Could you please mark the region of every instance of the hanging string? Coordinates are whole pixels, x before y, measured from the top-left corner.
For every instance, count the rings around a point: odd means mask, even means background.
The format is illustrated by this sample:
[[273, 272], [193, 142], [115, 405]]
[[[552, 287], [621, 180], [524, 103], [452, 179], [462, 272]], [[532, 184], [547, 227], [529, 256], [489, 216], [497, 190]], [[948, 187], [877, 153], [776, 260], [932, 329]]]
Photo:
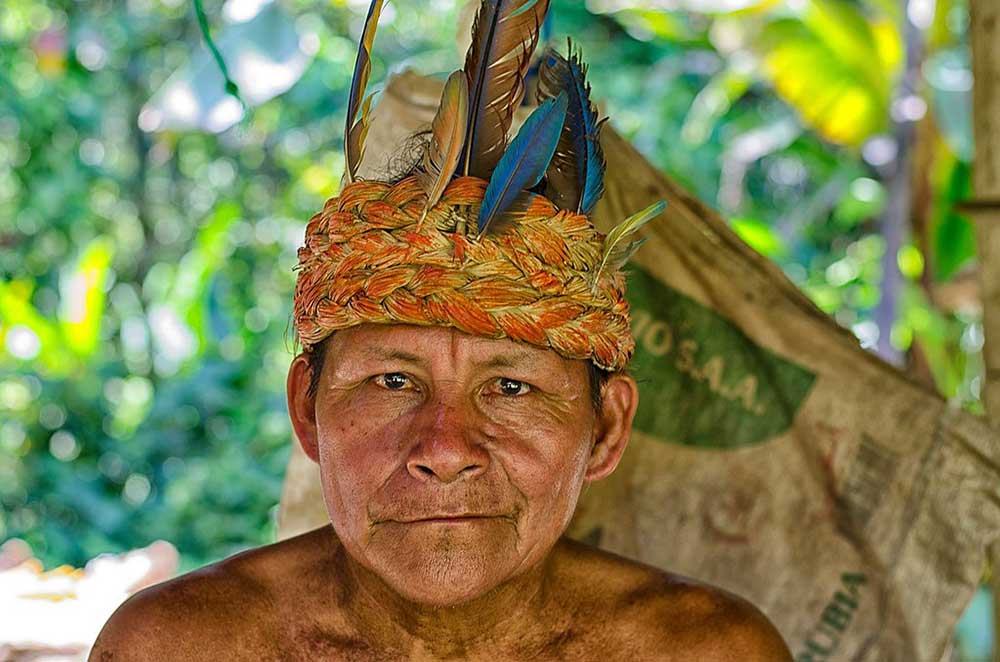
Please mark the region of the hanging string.
[[231, 77], [224, 59], [211, 35], [207, 16], [201, 0], [192, 0], [200, 30], [204, 40], [225, 80], [224, 87], [225, 92], [233, 97], [240, 103], [245, 117], [247, 116], [247, 106], [240, 94], [238, 85]]

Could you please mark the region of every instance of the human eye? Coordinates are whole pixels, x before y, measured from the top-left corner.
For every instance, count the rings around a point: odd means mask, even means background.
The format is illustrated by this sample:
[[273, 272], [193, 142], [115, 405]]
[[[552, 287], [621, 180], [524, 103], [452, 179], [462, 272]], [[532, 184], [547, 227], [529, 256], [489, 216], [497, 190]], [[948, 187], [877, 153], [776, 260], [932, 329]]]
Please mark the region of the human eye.
[[496, 389], [501, 395], [514, 397], [525, 395], [531, 391], [531, 386], [525, 382], [500, 376], [496, 381]]
[[413, 387], [412, 380], [406, 374], [397, 372], [380, 374], [374, 377], [374, 382], [379, 386], [391, 391], [401, 391]]

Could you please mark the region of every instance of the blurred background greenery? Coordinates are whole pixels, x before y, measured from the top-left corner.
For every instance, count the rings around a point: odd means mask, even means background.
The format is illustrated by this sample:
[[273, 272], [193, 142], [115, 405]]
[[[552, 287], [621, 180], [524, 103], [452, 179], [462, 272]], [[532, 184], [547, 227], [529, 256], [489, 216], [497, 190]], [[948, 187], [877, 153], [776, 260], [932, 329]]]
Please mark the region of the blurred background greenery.
[[[240, 99], [229, 95], [188, 0], [5, 0], [0, 15], [0, 539], [21, 536], [47, 565], [82, 564], [98, 553], [131, 549], [163, 537], [179, 547], [184, 571], [271, 539], [290, 433], [282, 392], [291, 350], [289, 324], [295, 255], [307, 219], [339, 188], [344, 104], [367, 0], [203, 0], [206, 17]], [[775, 261], [820, 306], [870, 348], [960, 406], [979, 412], [981, 328], [972, 225], [954, 206], [969, 195], [972, 136], [967, 4], [957, 0], [553, 0], [548, 32], [557, 42], [572, 34], [590, 63], [593, 88], [605, 114], [650, 160], [721, 211], [747, 243]], [[396, 0], [384, 9], [374, 56], [373, 82], [405, 67], [445, 75], [461, 62], [454, 33], [462, 3], [455, 0]], [[968, 660], [990, 646], [989, 626], [965, 621], [961, 645]], [[979, 596], [973, 620], [990, 608], [986, 595]]]

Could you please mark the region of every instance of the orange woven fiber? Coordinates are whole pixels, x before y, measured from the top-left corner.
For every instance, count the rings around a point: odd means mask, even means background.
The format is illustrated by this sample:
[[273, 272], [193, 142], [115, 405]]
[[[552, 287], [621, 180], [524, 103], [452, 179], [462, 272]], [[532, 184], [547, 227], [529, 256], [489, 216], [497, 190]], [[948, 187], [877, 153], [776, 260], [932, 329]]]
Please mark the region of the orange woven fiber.
[[[634, 351], [622, 273], [603, 275], [595, 289], [590, 284], [601, 255], [603, 237], [585, 216], [558, 209], [543, 196], [533, 195], [522, 213], [500, 232], [481, 237], [476, 234], [476, 218], [488, 182], [474, 177], [460, 177], [450, 183], [440, 201], [420, 220], [427, 196], [412, 175], [394, 185], [376, 181], [358, 181], [347, 186], [308, 223], [304, 247], [300, 248], [294, 315], [298, 337], [307, 351], [335, 331], [367, 323], [448, 326], [479, 336], [511, 339], [554, 350], [566, 358], [590, 360], [605, 370], [624, 369]], [[464, 222], [471, 232], [460, 231]]]

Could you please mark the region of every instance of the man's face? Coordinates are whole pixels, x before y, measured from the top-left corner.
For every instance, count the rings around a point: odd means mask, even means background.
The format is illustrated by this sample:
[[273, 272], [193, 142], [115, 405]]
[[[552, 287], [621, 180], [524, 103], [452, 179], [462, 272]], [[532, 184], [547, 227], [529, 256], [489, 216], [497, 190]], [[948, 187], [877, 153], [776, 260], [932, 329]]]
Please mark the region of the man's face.
[[338, 332], [329, 343], [315, 402], [315, 435], [326, 504], [336, 533], [353, 559], [377, 575], [401, 596], [419, 603], [443, 606], [475, 598], [542, 561], [569, 523], [590, 464], [599, 421], [590, 399], [587, 366], [583, 361], [566, 360], [553, 352], [505, 340], [483, 339], [445, 328], [386, 325], [367, 325]]

